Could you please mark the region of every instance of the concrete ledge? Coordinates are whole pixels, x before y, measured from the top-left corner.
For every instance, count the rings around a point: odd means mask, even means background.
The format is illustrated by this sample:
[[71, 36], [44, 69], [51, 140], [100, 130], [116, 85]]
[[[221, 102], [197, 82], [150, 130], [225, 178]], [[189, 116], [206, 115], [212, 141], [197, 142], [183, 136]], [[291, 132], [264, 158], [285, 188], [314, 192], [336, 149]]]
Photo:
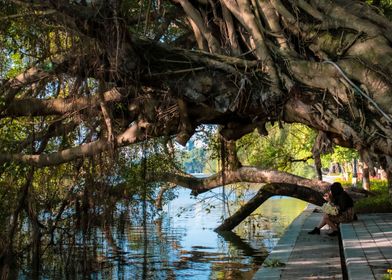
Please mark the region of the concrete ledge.
[[315, 205], [309, 204], [307, 208], [290, 224], [283, 235], [279, 240], [277, 244], [273, 250], [265, 260], [262, 266], [256, 273], [252, 279], [254, 280], [269, 279], [280, 279], [284, 267], [270, 267], [265, 265], [275, 260], [278, 260], [282, 263], [287, 263], [294, 248], [299, 234], [302, 229], [303, 225], [305, 221], [313, 212], [316, 207]]

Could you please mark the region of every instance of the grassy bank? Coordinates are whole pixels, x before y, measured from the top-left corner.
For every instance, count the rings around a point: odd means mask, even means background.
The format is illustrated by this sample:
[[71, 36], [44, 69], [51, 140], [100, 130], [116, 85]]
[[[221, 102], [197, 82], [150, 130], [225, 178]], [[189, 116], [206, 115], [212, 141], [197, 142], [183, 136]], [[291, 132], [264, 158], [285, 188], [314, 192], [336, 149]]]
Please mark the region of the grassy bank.
[[[388, 190], [387, 181], [384, 180], [372, 179], [371, 184], [370, 190], [373, 195], [356, 201], [355, 205], [355, 209], [356, 213], [383, 213], [392, 212], [392, 204], [389, 197]], [[342, 185], [347, 187], [351, 186], [351, 184], [343, 181]], [[362, 183], [358, 183], [358, 188], [362, 188]]]

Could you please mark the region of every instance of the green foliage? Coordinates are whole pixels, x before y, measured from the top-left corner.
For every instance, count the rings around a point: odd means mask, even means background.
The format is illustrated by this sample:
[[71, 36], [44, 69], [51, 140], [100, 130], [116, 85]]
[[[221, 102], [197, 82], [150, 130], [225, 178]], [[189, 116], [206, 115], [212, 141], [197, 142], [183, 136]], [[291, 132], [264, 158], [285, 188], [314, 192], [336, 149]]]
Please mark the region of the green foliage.
[[198, 128], [198, 132], [194, 134], [188, 142], [185, 149], [179, 148], [176, 149], [176, 157], [181, 164], [184, 171], [192, 173], [206, 173], [208, 174], [217, 172], [220, 168], [221, 154], [221, 144], [220, 137], [217, 130], [217, 126], [209, 125], [203, 125]]
[[359, 159], [359, 155], [357, 151], [353, 149], [346, 148], [338, 146], [334, 146], [334, 150], [333, 153], [321, 155], [321, 160], [323, 168], [324, 167], [329, 167], [331, 163], [339, 163], [342, 169], [343, 168], [343, 172], [347, 172], [346, 173], [348, 177], [348, 181], [351, 182], [351, 179], [353, 170], [353, 166], [352, 164], [354, 159]]
[[28, 119], [13, 119], [5, 118], [0, 120], [0, 146], [3, 147], [3, 152], [9, 152], [17, 150], [20, 146], [19, 141], [27, 137], [30, 128], [32, 127], [28, 123]]
[[60, 166], [37, 169], [34, 175], [34, 178], [32, 191], [34, 194], [34, 198], [36, 202], [38, 210], [50, 211], [54, 211], [59, 204], [65, 199], [69, 192], [70, 188], [76, 184], [76, 181], [73, 175], [74, 171], [71, 164], [65, 164]]
[[380, 12], [390, 19], [392, 19], [392, 0], [366, 0], [366, 4], [367, 3], [374, 6], [378, 8]]
[[337, 146], [334, 147], [334, 151], [331, 155], [331, 160], [335, 162], [350, 162], [354, 159], [359, 159], [359, 156], [357, 151], [353, 149]]
[[333, 162], [338, 163], [350, 162], [351, 163], [353, 159], [359, 159], [359, 155], [358, 154], [355, 150], [338, 146], [335, 146], [334, 149], [333, 153], [321, 155], [322, 164], [323, 166], [327, 166], [331, 163]]
[[207, 152], [205, 148], [195, 147], [193, 147], [183, 152], [180, 159], [185, 172], [190, 173], [201, 173], [204, 171], [204, 167], [206, 162], [207, 154]]
[[372, 189], [372, 193], [374, 193], [374, 196], [371, 196], [361, 199], [355, 203], [355, 211], [358, 213], [381, 213], [392, 212], [392, 204], [389, 196], [388, 189], [388, 185], [386, 181], [380, 180], [373, 180], [372, 178], [371, 183]]
[[[122, 191], [124, 196], [129, 197], [139, 198], [142, 196], [146, 196], [147, 200], [153, 202], [156, 198], [156, 193], [159, 187], [164, 187], [169, 185], [168, 183], [160, 182], [151, 182], [150, 178], [154, 178], [160, 173], [170, 172], [173, 173], [182, 173], [181, 160], [178, 159], [174, 146], [168, 147], [170, 144], [164, 142], [163, 139], [157, 139], [140, 145], [134, 145], [122, 150], [116, 159], [114, 171], [112, 171], [116, 180], [113, 184], [118, 184], [118, 186]], [[167, 198], [172, 195], [169, 191]]]
[[0, 169], [0, 196], [1, 200], [0, 207], [0, 227], [3, 229], [0, 232], [0, 250], [1, 248], [1, 240], [7, 240], [11, 221], [14, 214], [19, 201], [20, 196], [22, 195], [21, 188], [25, 182], [25, 175], [29, 167], [21, 166], [19, 165], [9, 164], [7, 165], [3, 165]]
[[371, 179], [371, 191], [376, 194], [381, 194], [388, 193], [388, 188], [387, 181], [379, 179]]
[[265, 137], [261, 137], [255, 132], [249, 134], [240, 139], [238, 146], [238, 152], [240, 160], [245, 164], [259, 166], [263, 168], [272, 168], [295, 173], [295, 174], [307, 177], [314, 177], [315, 174], [312, 165], [313, 161], [310, 159], [312, 146], [315, 138], [315, 133], [304, 125], [296, 124], [286, 125], [280, 130], [278, 124], [268, 128], [269, 135]]

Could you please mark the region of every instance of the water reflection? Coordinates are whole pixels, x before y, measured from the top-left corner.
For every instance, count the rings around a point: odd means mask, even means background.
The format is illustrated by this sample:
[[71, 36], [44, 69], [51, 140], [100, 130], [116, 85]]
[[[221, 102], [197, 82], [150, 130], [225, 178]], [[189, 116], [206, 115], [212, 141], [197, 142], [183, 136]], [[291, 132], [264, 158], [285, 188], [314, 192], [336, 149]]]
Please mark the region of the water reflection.
[[[138, 204], [129, 205], [124, 203], [118, 203], [104, 209], [95, 209], [87, 215], [73, 219], [64, 219], [53, 235], [43, 235], [40, 240], [42, 245], [39, 250], [39, 261], [34, 259], [38, 256], [33, 254], [31, 248], [21, 248], [11, 271], [11, 278], [28, 279], [189, 279], [250, 279], [262, 263], [288, 225], [307, 205], [299, 200], [288, 198], [273, 198], [269, 200], [232, 232], [219, 235], [212, 230], [220, 224], [225, 215], [223, 203], [227, 203], [232, 214], [244, 200], [232, 197], [223, 202], [216, 199], [222, 190], [207, 194], [197, 200], [190, 197], [190, 191], [181, 189], [177, 193], [178, 197], [169, 203], [158, 216], [142, 202]], [[26, 231], [31, 230], [27, 226]]]

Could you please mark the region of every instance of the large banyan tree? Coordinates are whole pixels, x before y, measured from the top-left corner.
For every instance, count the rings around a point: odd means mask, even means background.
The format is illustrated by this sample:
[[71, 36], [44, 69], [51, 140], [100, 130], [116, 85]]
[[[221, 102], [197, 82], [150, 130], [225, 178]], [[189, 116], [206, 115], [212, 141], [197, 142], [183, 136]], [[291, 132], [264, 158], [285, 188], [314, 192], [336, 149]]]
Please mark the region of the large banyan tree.
[[[236, 140], [257, 129], [261, 137], [268, 133], [266, 126], [270, 123], [302, 123], [318, 132], [312, 151], [316, 164], [322, 153], [337, 145], [356, 149], [369, 167], [382, 166], [392, 175], [392, 23], [376, 8], [363, 1], [339, 0], [178, 0], [167, 1], [99, 0], [94, 1], [42, 0], [2, 0], [0, 12], [1, 65], [0, 104], [1, 132], [0, 161], [2, 165], [43, 167], [54, 166], [116, 151], [123, 147], [155, 138], [174, 139], [184, 146], [201, 124], [219, 124], [219, 132], [226, 144], [227, 156], [222, 172], [205, 179], [197, 179], [179, 174], [160, 174], [159, 180], [170, 181], [192, 189], [196, 194], [226, 183], [240, 182], [267, 183], [240, 216], [245, 216], [272, 194], [286, 194], [320, 204], [319, 192], [327, 183], [302, 178], [283, 172], [243, 166], [239, 163], [233, 148]], [[24, 120], [28, 127], [15, 124], [18, 120]]]

